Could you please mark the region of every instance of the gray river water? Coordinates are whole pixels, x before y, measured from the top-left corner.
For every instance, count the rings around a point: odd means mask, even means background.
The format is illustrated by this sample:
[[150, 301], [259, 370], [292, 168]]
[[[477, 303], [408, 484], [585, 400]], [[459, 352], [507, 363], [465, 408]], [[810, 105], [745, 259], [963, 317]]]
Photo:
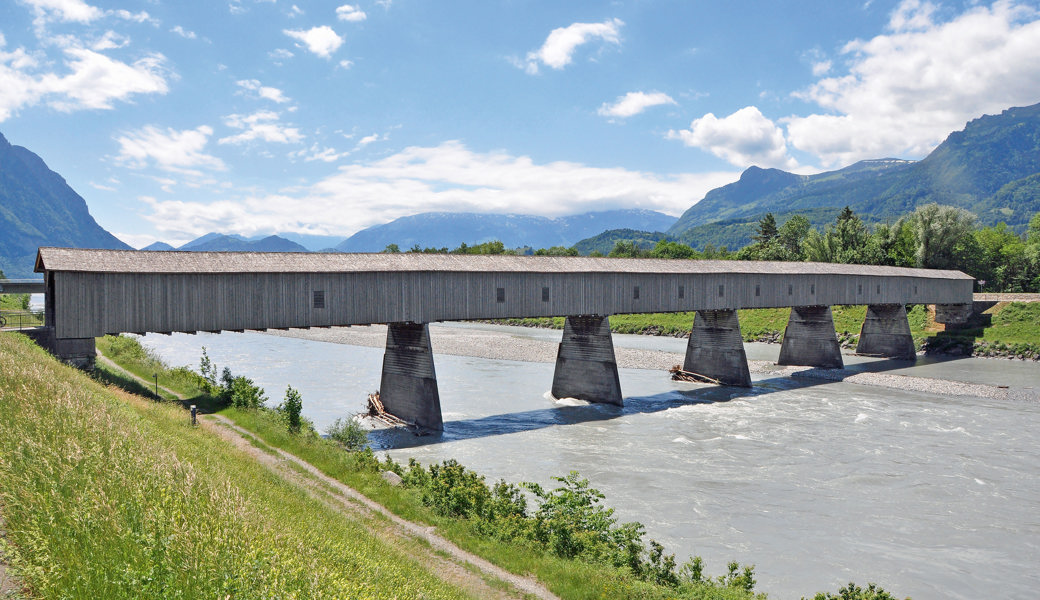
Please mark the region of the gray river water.
[[[729, 560], [756, 565], [757, 589], [787, 600], [835, 589], [847, 582], [875, 582], [902, 598], [1040, 598], [1040, 402], [953, 397], [852, 384], [753, 375], [754, 388], [746, 390], [673, 382], [661, 371], [620, 369], [625, 406], [561, 406], [546, 398], [554, 365], [439, 355], [435, 359], [445, 423], [444, 435], [421, 437], [389, 430], [371, 432], [372, 446], [402, 462], [413, 456], [426, 463], [454, 458], [494, 480], [552, 482], [551, 477], [577, 470], [606, 495], [621, 521], [638, 521], [681, 562], [693, 554], [704, 557], [709, 573], [723, 573]], [[335, 419], [363, 411], [366, 395], [378, 388], [383, 350], [248, 333], [146, 336], [141, 340], [172, 364], [197, 366], [203, 345], [216, 365], [253, 378], [277, 404], [290, 384], [302, 393], [305, 414], [322, 430]], [[915, 366], [886, 372], [1027, 388], [1040, 385], [1040, 364], [988, 359], [922, 360]], [[673, 351], [680, 363], [686, 340], [638, 336], [615, 336], [615, 345]], [[779, 346], [747, 344], [749, 359], [775, 360]], [[506, 333], [559, 341], [560, 332], [501, 328]], [[878, 368], [877, 361], [846, 356], [847, 366], [860, 369]]]

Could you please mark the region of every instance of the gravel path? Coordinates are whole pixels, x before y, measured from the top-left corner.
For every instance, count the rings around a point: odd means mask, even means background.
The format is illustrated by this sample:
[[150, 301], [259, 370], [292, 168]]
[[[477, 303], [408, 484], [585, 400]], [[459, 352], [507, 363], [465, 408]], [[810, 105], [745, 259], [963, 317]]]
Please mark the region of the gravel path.
[[[822, 369], [810, 367], [781, 367], [767, 361], [749, 361], [749, 369], [753, 373], [844, 382], [910, 391], [917, 391], [954, 396], [968, 396], [1001, 399], [1037, 400], [1035, 391], [1013, 390], [997, 386], [882, 373], [866, 373], [843, 369]], [[555, 363], [558, 343], [505, 332], [465, 327], [430, 324], [433, 353], [504, 360]], [[386, 341], [386, 325], [381, 325], [313, 329], [269, 330], [267, 334], [350, 345], [384, 348]], [[654, 370], [666, 370], [683, 362], [683, 354], [661, 351], [614, 347], [618, 367]]]

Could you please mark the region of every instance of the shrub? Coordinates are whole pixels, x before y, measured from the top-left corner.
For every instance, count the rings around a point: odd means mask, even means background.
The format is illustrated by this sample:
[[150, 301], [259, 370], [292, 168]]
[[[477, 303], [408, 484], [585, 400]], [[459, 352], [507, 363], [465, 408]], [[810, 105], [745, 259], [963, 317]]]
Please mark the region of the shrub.
[[326, 429], [326, 435], [331, 439], [339, 443], [345, 448], [350, 451], [360, 451], [367, 448], [368, 441], [367, 432], [355, 418], [338, 419]]
[[278, 407], [278, 411], [282, 413], [286, 419], [289, 432], [294, 433], [300, 433], [302, 422], [301, 416], [302, 408], [302, 399], [298, 391], [288, 385], [283, 403]]
[[899, 600], [875, 584], [869, 584], [866, 589], [861, 588], [854, 583], [850, 582], [847, 587], [840, 588], [837, 595], [830, 593], [817, 593], [812, 600]]

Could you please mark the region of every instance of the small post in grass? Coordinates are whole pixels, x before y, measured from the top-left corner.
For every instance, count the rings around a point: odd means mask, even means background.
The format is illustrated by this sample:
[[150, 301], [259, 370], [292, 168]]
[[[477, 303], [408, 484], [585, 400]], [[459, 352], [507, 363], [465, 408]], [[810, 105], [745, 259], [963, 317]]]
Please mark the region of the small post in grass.
[[158, 391], [158, 383], [157, 385], [158, 376], [157, 372], [152, 374], [155, 381], [155, 394], [156, 400], [160, 398]]
[[190, 405], [191, 425], [193, 426], [197, 426], [197, 409], [196, 405]]

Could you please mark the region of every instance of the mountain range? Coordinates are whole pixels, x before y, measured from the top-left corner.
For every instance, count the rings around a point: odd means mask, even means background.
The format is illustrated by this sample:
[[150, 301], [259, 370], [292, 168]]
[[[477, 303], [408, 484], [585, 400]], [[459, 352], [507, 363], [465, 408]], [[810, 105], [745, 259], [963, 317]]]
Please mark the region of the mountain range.
[[0, 268], [9, 278], [37, 278], [33, 271], [37, 248], [42, 245], [119, 249], [125, 249], [130, 247], [102, 228], [90, 214], [85, 200], [70, 187], [62, 177], [50, 169], [41, 158], [24, 147], [13, 145], [0, 133]]
[[[712, 190], [677, 219], [655, 211], [637, 209], [604, 211], [554, 218], [529, 215], [437, 212], [412, 215], [362, 230], [337, 244], [331, 237], [287, 233], [258, 238], [211, 233], [176, 248], [160, 241], [145, 248], [149, 250], [292, 251], [325, 250], [349, 252], [377, 252], [394, 243], [400, 248], [448, 248], [497, 240], [510, 248], [577, 247], [581, 253], [609, 251], [617, 241], [631, 241], [647, 247], [662, 239], [677, 240], [701, 249], [707, 244], [737, 248], [748, 243], [763, 215], [771, 211], [780, 223], [796, 213], [806, 216], [818, 229], [832, 222], [843, 206], [849, 206], [866, 222], [890, 222], [924, 204], [934, 202], [962, 207], [977, 214], [983, 224], [1007, 223], [1014, 231], [1023, 231], [1030, 218], [1040, 210], [1040, 108], [1040, 103], [974, 119], [952, 134], [924, 159], [916, 162], [894, 158], [866, 160], [838, 170], [808, 175], [750, 166], [736, 182]], [[42, 245], [105, 248], [130, 248], [98, 225], [90, 215], [85, 200], [30, 150], [10, 144], [0, 133], [0, 267], [8, 277], [31, 278], [36, 249]]]
[[747, 168], [738, 181], [708, 192], [703, 200], [692, 206], [665, 232], [672, 238], [701, 248], [706, 243], [727, 243], [732, 248], [747, 244], [758, 220], [771, 211], [780, 223], [790, 214], [804, 214], [817, 228], [833, 222], [838, 210], [847, 205], [867, 222], [892, 221], [922, 205], [933, 202], [961, 207], [978, 215], [981, 223], [990, 226], [1003, 221], [1016, 231], [1023, 231], [1032, 215], [1040, 211], [1040, 103], [1032, 106], [1008, 109], [997, 115], [986, 115], [968, 122], [962, 131], [954, 132], [923, 160], [915, 162], [891, 158], [862, 161], [839, 170], [810, 175], [799, 175], [775, 169]]

